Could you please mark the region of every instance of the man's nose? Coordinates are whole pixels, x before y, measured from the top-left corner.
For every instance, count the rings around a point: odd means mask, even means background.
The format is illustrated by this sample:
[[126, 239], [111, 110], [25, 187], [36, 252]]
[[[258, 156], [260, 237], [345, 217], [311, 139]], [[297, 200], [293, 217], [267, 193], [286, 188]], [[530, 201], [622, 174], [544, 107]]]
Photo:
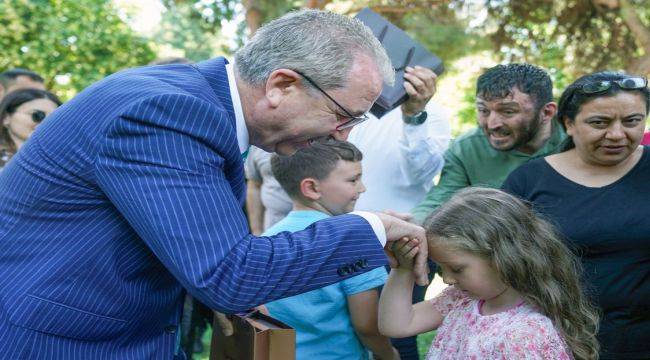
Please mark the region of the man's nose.
[[502, 122], [500, 117], [496, 112], [492, 111], [487, 118], [486, 122], [488, 130], [489, 129], [497, 129], [502, 126]]
[[347, 129], [337, 130], [336, 130], [331, 134], [334, 139], [341, 141], [346, 141], [352, 129], [353, 128], [345, 128]]

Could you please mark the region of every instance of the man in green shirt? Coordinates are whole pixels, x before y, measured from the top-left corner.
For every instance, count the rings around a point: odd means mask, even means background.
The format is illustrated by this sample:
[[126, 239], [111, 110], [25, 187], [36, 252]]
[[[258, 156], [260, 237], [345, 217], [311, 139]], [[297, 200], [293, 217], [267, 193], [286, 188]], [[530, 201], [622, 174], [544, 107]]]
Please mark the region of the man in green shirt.
[[471, 186], [500, 187], [510, 172], [525, 162], [557, 152], [565, 136], [555, 117], [557, 106], [552, 100], [552, 81], [544, 70], [529, 64], [498, 65], [489, 69], [477, 79], [476, 103], [478, 115], [478, 126], [457, 138], [450, 146], [444, 155], [445, 164], [442, 170], [439, 183], [430, 190], [424, 200], [412, 211], [415, 222], [422, 223], [428, 215], [460, 189]]

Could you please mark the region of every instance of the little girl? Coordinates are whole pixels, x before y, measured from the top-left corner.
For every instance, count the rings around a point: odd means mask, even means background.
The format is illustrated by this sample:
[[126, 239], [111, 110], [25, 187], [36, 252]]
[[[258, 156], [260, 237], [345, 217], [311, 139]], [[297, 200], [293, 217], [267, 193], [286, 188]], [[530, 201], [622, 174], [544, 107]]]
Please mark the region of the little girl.
[[438, 329], [426, 359], [594, 359], [598, 357], [598, 345], [596, 338], [598, 315], [584, 295], [579, 281], [581, 269], [577, 260], [559, 238], [551, 225], [538, 217], [520, 200], [499, 190], [479, 188], [468, 188], [458, 193], [429, 217], [425, 223], [430, 258], [439, 265], [443, 281], [450, 286], [434, 299], [410, 305], [414, 279], [410, 268], [417, 250], [417, 239], [404, 239], [393, 244], [393, 251], [401, 266], [392, 270], [380, 298], [379, 328], [384, 335], [395, 338], [410, 336]]

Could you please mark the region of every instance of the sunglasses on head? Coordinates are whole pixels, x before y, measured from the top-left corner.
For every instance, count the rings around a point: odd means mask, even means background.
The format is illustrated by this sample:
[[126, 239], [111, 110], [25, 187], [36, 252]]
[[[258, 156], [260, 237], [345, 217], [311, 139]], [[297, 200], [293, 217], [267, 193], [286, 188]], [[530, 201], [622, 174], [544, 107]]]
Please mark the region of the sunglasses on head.
[[599, 81], [587, 83], [583, 85], [579, 88], [579, 91], [587, 95], [600, 93], [609, 90], [612, 86], [617, 85], [620, 89], [625, 90], [638, 90], [647, 87], [647, 79], [642, 77], [632, 77], [619, 80], [609, 80]]
[[29, 113], [23, 112], [19, 112], [26, 115], [30, 115], [33, 122], [35, 123], [39, 123], [43, 121], [46, 117], [47, 115], [44, 111], [40, 110], [34, 110], [33, 112]]
[[36, 110], [32, 112], [31, 115], [32, 120], [36, 123], [40, 123], [41, 122], [45, 119], [46, 115], [47, 114], [43, 111], [39, 110]]

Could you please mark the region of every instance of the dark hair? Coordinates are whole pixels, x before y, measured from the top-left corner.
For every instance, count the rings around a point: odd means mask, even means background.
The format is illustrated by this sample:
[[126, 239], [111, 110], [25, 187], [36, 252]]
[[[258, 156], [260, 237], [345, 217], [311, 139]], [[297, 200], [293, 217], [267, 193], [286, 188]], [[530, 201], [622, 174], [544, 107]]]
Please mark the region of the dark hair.
[[274, 155], [271, 159], [272, 172], [274, 176], [286, 192], [292, 197], [301, 196], [300, 183], [304, 178], [312, 178], [320, 180], [325, 179], [336, 166], [339, 160], [357, 162], [362, 160], [362, 154], [358, 148], [347, 141], [330, 140], [324, 143], [316, 143], [306, 148], [300, 149], [290, 156], [284, 156]]
[[492, 67], [479, 76], [477, 82], [476, 95], [488, 100], [498, 99], [503, 98], [512, 94], [512, 89], [516, 88], [520, 91], [532, 97], [537, 111], [544, 105], [552, 101], [552, 82], [547, 72], [539, 67], [530, 64], [522, 63], [512, 63], [514, 64], [499, 65]]
[[[49, 91], [37, 89], [20, 89], [9, 93], [4, 97], [0, 103], [0, 125], [1, 125], [6, 116], [12, 114], [23, 104], [36, 99], [48, 99], [60, 106], [62, 104], [58, 97]], [[3, 149], [12, 152], [16, 151], [15, 146], [7, 130], [4, 126], [0, 126], [0, 149]]]
[[32, 71], [26, 69], [18, 68], [8, 70], [4, 72], [0, 73], [0, 82], [3, 87], [6, 88], [20, 76], [24, 76], [28, 77], [32, 80], [37, 82], [44, 83], [44, 79], [38, 74]]
[[[646, 103], [646, 114], [650, 109], [650, 90], [646, 87], [642, 89], [621, 89], [617, 84], [613, 84], [609, 89], [601, 92], [590, 94], [586, 94], [580, 91], [585, 84], [604, 81], [614, 81], [621, 80], [637, 76], [627, 74], [619, 72], [606, 71], [602, 71], [582, 76], [565, 89], [560, 98], [558, 105], [557, 119], [566, 132], [565, 117], [569, 122], [573, 123], [582, 105], [596, 98], [602, 97], [613, 96], [622, 91], [627, 91], [636, 92], [642, 95]], [[569, 135], [562, 146], [564, 151], [574, 148], [575, 144]]]

